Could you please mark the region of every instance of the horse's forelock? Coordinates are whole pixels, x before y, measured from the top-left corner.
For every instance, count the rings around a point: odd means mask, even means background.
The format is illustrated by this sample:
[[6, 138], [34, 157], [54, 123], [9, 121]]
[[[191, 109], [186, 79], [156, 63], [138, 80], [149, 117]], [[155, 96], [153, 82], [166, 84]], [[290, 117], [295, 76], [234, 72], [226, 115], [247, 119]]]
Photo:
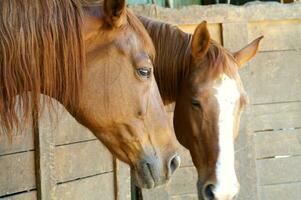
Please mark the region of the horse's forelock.
[[211, 41], [211, 43], [207, 53], [206, 52], [205, 58], [207, 62], [203, 65], [200, 67], [206, 67], [209, 72], [209, 73], [214, 79], [221, 76], [222, 74], [226, 74], [231, 78], [236, 78], [236, 73], [237, 69], [235, 69], [235, 65], [234, 65], [229, 62], [234, 62], [235, 64], [235, 60], [232, 55], [232, 54], [219, 44], [215, 41]]

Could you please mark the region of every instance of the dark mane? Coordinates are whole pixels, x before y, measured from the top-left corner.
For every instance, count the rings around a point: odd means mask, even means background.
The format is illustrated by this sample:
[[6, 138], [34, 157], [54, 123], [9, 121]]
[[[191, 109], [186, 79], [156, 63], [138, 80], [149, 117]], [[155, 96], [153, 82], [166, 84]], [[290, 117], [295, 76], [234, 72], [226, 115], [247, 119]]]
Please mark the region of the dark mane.
[[[5, 0], [0, 2], [0, 117], [2, 128], [2, 133], [11, 136], [12, 130], [20, 124], [15, 107], [16, 103], [23, 108], [24, 114], [23, 119], [28, 119], [32, 111], [37, 114], [39, 110], [39, 94], [44, 93], [57, 99], [66, 106], [77, 104], [80, 94], [80, 88], [82, 76], [82, 72], [85, 62], [84, 48], [82, 31], [82, 12], [80, 0], [57, 0], [45, 1], [35, 0], [27, 1]], [[21, 101], [15, 101], [18, 94]]]
[[189, 72], [189, 68], [191, 61], [191, 51], [190, 49], [191, 35], [185, 33], [176, 27], [165, 23], [148, 19], [144, 17], [139, 16], [140, 21], [142, 22], [148, 33], [152, 39], [155, 46], [156, 53], [156, 57], [154, 65], [155, 67], [155, 74], [156, 80], [158, 84], [161, 96], [165, 104], [171, 103], [176, 98], [178, 89], [182, 79], [187, 76]]

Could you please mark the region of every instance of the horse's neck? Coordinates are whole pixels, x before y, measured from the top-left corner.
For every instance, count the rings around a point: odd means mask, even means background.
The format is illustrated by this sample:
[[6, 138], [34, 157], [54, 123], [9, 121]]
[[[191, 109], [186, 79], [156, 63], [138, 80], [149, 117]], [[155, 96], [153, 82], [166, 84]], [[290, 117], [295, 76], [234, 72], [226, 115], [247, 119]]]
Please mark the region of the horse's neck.
[[168, 104], [175, 101], [183, 79], [188, 76], [190, 63], [191, 63], [191, 50], [190, 52], [191, 35], [183, 32], [176, 27], [169, 24], [164, 23], [151, 20], [143, 17], [138, 17], [143, 24], [147, 30], [154, 43], [156, 51], [155, 68], [155, 75], [158, 85], [164, 104]]

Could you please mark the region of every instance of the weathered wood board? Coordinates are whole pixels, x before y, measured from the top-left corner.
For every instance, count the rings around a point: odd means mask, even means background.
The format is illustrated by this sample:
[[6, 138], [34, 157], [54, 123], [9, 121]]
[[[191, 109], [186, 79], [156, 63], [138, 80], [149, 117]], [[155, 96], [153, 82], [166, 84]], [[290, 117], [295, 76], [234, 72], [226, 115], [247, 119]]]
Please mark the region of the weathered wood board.
[[113, 162], [112, 157], [108, 150], [97, 140], [92, 141], [84, 142], [68, 145], [60, 146], [56, 147], [55, 152], [55, 158], [56, 178], [58, 183], [64, 182], [80, 178], [113, 171]]
[[278, 51], [276, 52], [291, 50], [295, 51], [297, 50], [301, 50], [301, 19], [293, 19], [289, 20], [278, 20], [272, 21], [268, 20], [257, 22], [259, 21], [248, 23], [248, 37], [250, 41], [261, 35], [265, 37], [261, 45], [260, 51]]
[[269, 52], [264, 52], [260, 53], [252, 60], [250, 62], [247, 67], [249, 72], [248, 76], [244, 82], [246, 82], [245, 86], [250, 98], [250, 102], [253, 104], [276, 103], [280, 102], [301, 101], [301, 93], [297, 92], [301, 87], [301, 78], [300, 80], [301, 72], [300, 68], [301, 64], [301, 50]]
[[26, 192], [19, 194], [15, 194], [17, 195], [6, 197], [0, 199], [4, 200], [37, 200], [37, 193], [36, 191], [32, 191], [30, 192]]
[[299, 182], [295, 183], [277, 184], [276, 185], [260, 186], [259, 189], [259, 196], [261, 200], [282, 200], [286, 199], [295, 200], [300, 199], [301, 195], [301, 189], [300, 191], [301, 186], [301, 183]]
[[16, 193], [24, 191], [28, 191], [36, 188], [35, 180], [34, 162], [34, 154], [33, 150], [28, 152], [20, 153], [3, 156], [0, 156], [0, 196]]
[[301, 182], [301, 175], [300, 171], [301, 161], [301, 156], [293, 156], [291, 157], [272, 158], [268, 159], [257, 160], [257, 165], [256, 165], [258, 173], [258, 177], [257, 177], [259, 186], [260, 185], [266, 185], [277, 184], [286, 183], [297, 182]]
[[57, 199], [68, 200], [100, 200], [98, 199], [105, 200], [114, 200], [115, 195], [114, 184], [114, 176], [113, 171], [109, 173], [102, 174], [88, 178], [86, 178], [75, 181], [68, 182], [63, 184], [59, 184], [56, 189], [56, 193]]
[[256, 133], [255, 137], [255, 141], [256, 149], [255, 147], [256, 154], [256, 158], [258, 159], [271, 158], [277, 156], [285, 156], [290, 155], [294, 156], [301, 155], [301, 129], [292, 129], [290, 130], [282, 130], [276, 131], [260, 132]]
[[2, 155], [11, 154], [15, 153], [28, 151], [30, 150], [34, 150], [33, 138], [32, 129], [30, 128], [28, 128], [21, 133], [13, 135], [11, 143], [8, 138], [4, 137], [0, 139], [0, 156]]

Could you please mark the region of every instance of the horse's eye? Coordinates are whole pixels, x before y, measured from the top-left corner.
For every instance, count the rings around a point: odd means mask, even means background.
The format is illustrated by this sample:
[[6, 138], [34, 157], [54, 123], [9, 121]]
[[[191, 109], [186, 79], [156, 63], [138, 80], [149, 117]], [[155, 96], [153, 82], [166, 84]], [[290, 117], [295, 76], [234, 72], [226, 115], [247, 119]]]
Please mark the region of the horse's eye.
[[151, 68], [148, 68], [144, 67], [142, 68], [138, 68], [137, 71], [138, 75], [144, 78], [150, 78], [151, 76]]
[[193, 99], [192, 98], [191, 103], [194, 108], [200, 109], [201, 107], [201, 105], [200, 101]]

